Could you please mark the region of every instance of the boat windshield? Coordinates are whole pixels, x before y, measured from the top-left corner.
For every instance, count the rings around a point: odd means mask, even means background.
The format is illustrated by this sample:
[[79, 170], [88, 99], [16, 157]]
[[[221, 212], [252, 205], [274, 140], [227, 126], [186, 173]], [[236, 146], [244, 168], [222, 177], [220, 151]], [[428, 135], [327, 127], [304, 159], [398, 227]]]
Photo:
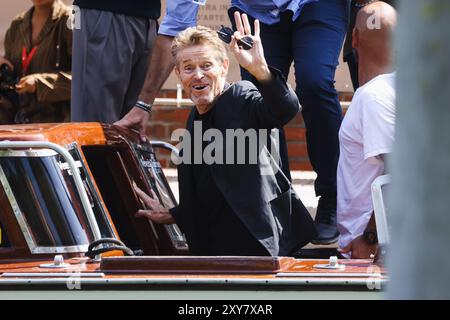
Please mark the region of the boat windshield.
[[[43, 149], [30, 151], [5, 151], [0, 154], [0, 180], [9, 201], [32, 253], [79, 252], [85, 251], [90, 242], [95, 241], [93, 233], [84, 209], [71, 172], [63, 157], [53, 151]], [[80, 160], [75, 162], [79, 168], [82, 179], [102, 236], [110, 238], [115, 237], [99, 202], [98, 197], [94, 196], [95, 192], [89, 183], [84, 166]]]

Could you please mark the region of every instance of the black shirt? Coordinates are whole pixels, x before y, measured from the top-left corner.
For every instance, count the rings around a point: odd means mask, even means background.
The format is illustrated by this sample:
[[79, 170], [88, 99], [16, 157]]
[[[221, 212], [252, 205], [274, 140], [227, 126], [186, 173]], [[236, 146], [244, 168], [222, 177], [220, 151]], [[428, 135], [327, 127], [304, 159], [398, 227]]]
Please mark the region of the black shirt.
[[73, 4], [81, 8], [90, 9], [113, 12], [115, 13], [138, 17], [144, 17], [157, 20], [160, 16], [161, 4], [160, 0], [129, 0], [125, 1], [109, 0], [75, 0]]
[[[202, 156], [202, 164], [192, 164], [194, 183], [194, 225], [200, 240], [201, 252], [196, 252], [193, 254], [204, 255], [240, 256], [244, 255], [255, 256], [269, 255], [264, 248], [250, 233], [229, 205], [220, 190], [218, 189], [211, 171], [211, 165], [206, 164]], [[215, 108], [213, 108], [206, 113], [201, 115], [195, 110], [195, 121], [202, 122], [202, 138], [205, 131], [213, 127], [215, 112]], [[204, 140], [202, 151], [211, 142]], [[193, 137], [192, 141], [201, 140], [197, 137]]]

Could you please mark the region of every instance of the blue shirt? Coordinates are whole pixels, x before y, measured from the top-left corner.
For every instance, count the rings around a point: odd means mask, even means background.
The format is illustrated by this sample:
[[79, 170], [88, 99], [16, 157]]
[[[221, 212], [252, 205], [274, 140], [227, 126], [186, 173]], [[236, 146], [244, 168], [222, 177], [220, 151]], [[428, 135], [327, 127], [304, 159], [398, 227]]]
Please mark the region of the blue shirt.
[[180, 32], [188, 28], [189, 27], [196, 26], [197, 22], [197, 14], [199, 9], [199, 5], [192, 2], [192, 0], [166, 0], [166, 14], [159, 28], [158, 33], [164, 35], [172, 36], [176, 36]]
[[261, 22], [265, 24], [270, 25], [280, 22], [280, 13], [287, 11], [292, 11], [293, 15], [292, 20], [295, 21], [299, 16], [304, 5], [318, 0], [231, 0], [231, 5], [240, 9]]
[[[237, 7], [265, 24], [271, 25], [280, 22], [280, 13], [289, 10], [293, 12], [293, 22], [298, 18], [304, 5], [317, 0], [231, 0], [231, 6]], [[192, 0], [167, 0], [166, 14], [159, 28], [159, 34], [172, 36], [176, 36], [179, 32], [197, 24], [197, 14], [199, 9], [199, 5], [192, 2]]]

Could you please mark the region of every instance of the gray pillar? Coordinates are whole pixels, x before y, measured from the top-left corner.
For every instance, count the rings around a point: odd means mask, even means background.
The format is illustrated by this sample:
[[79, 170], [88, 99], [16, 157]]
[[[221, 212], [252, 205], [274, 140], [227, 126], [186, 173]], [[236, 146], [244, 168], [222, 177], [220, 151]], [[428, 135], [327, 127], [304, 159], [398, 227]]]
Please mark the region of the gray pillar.
[[400, 8], [400, 22], [397, 38], [398, 89], [396, 138], [392, 164], [393, 182], [389, 210], [392, 226], [392, 242], [388, 258], [388, 263], [391, 279], [388, 289], [388, 297], [396, 299], [411, 299], [422, 298], [429, 299], [450, 298], [450, 36], [450, 0], [402, 0]]

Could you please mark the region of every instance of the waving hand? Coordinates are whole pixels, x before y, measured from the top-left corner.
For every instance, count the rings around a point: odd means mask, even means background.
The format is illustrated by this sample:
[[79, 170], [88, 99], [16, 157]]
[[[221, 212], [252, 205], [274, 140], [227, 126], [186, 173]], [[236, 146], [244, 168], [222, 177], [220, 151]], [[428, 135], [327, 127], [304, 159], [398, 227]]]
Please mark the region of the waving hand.
[[[244, 68], [259, 81], [265, 81], [270, 80], [271, 74], [264, 56], [264, 53], [260, 37], [260, 28], [259, 21], [255, 19], [254, 26], [254, 35], [252, 35], [249, 21], [246, 14], [240, 14], [239, 12], [235, 12], [234, 16], [236, 24], [237, 30], [234, 34], [230, 44], [230, 48], [240, 65]], [[253, 41], [253, 47], [247, 51], [239, 45], [237, 41], [245, 37], [251, 37]]]

